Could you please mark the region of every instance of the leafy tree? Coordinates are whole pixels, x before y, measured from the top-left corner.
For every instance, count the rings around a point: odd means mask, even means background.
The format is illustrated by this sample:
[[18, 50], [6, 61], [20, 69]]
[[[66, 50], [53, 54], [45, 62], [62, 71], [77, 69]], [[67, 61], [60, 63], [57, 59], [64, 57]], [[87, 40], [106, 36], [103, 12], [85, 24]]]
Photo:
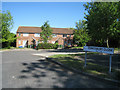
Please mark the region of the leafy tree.
[[52, 28], [51, 30], [49, 23], [48, 25], [48, 21], [47, 20], [44, 24], [44, 25], [41, 26], [42, 32], [40, 33], [41, 37], [42, 40], [43, 38], [44, 43], [48, 43], [46, 42], [52, 38]]
[[0, 43], [2, 43], [2, 47], [10, 47], [11, 42], [12, 42], [17, 38], [14, 38], [15, 35], [11, 33], [10, 32], [11, 28], [12, 30], [13, 24], [13, 17], [12, 17], [10, 12], [8, 11], [6, 12], [0, 13], [0, 21], [1, 21], [0, 25], [1, 23], [0, 28], [0, 32], [1, 36]]
[[112, 38], [116, 38], [120, 35], [117, 34], [120, 33], [120, 28], [117, 28], [118, 22], [118, 15], [119, 17], [118, 13], [119, 11], [118, 7], [119, 9], [118, 4], [120, 2], [89, 2], [91, 3], [84, 4], [85, 10], [87, 10], [88, 14], [84, 14], [86, 15], [85, 17], [87, 25], [88, 32], [92, 37], [92, 39], [97, 41], [102, 42], [106, 41], [107, 45], [108, 48], [109, 46], [109, 39]]
[[85, 21], [78, 21], [80, 22], [76, 22], [76, 28], [74, 32], [74, 41], [77, 45], [82, 46], [83, 46], [90, 40], [90, 36], [89, 38], [86, 28], [86, 26]]
[[[11, 42], [10, 46], [15, 47], [16, 47], [16, 38], [17, 40], [16, 34], [12, 33], [10, 33], [10, 36], [12, 37], [10, 37], [12, 41]], [[14, 39], [13, 40], [13, 38], [14, 38]]]

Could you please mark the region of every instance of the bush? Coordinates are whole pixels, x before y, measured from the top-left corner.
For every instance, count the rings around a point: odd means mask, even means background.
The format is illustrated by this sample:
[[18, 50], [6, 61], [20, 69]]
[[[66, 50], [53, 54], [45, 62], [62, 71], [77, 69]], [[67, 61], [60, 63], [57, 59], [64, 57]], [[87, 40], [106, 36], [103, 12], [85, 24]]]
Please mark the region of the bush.
[[7, 49], [10, 49], [10, 46], [8, 46]]
[[63, 45], [59, 45], [59, 48], [63, 48]]
[[30, 48], [30, 45], [28, 45], [28, 48]]
[[51, 43], [39, 43], [37, 47], [37, 49], [57, 49], [58, 47], [58, 43], [53, 44]]

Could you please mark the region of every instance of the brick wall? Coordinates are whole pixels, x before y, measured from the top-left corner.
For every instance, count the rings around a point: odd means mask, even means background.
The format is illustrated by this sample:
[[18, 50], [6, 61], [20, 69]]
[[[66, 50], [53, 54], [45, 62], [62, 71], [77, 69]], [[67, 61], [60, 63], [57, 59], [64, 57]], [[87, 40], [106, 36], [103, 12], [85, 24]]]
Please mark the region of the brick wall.
[[[29, 33], [29, 36], [25, 36], [27, 37], [23, 36], [23, 33], [21, 33], [20, 37], [18, 32], [16, 35], [18, 38], [16, 42], [16, 47], [23, 46], [23, 42], [24, 40], [28, 40], [28, 45], [32, 44], [33, 37], [37, 42], [40, 38], [41, 37], [36, 37], [35, 38], [34, 33]], [[57, 39], [58, 41], [59, 46], [60, 45], [64, 45], [64, 42], [66, 37], [63, 37], [63, 34], [55, 34], [58, 36], [51, 38], [53, 39], [49, 40], [49, 43], [52, 43], [56, 41]], [[71, 35], [71, 39], [73, 39], [73, 35]], [[20, 39], [21, 43], [19, 45], [19, 41]], [[69, 35], [66, 36], [69, 37]]]

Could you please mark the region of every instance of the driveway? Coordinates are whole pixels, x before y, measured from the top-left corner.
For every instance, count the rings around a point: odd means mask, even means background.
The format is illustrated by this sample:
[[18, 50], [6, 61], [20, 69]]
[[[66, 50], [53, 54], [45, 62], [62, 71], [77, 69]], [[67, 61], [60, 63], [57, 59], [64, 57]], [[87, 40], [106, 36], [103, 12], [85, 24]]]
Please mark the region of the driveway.
[[49, 53], [51, 53], [51, 51], [47, 50], [38, 51], [32, 50], [14, 50], [12, 51], [8, 51], [2, 52], [2, 88], [115, 88], [115, 86], [110, 85], [106, 83], [93, 79], [89, 77], [84, 76], [79, 74], [74, 73], [59, 66], [53, 63], [46, 61], [43, 57], [34, 55], [35, 54], [42, 54], [46, 55]]

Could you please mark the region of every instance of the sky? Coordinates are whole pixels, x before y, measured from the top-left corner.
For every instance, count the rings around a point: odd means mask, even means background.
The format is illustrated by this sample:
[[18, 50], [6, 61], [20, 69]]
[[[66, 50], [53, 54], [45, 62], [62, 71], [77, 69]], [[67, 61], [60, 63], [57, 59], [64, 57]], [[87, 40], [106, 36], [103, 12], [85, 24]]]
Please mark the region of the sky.
[[63, 28], [75, 28], [75, 22], [79, 21], [80, 20], [84, 20], [84, 12], [86, 12], [84, 6], [82, 5], [87, 3], [85, 2], [2, 2], [2, 11], [6, 11], [8, 10], [10, 11], [12, 16], [13, 16], [13, 22], [14, 20], [13, 29], [11, 31], [12, 33], [16, 33], [17, 30], [19, 26], [35, 26], [39, 27], [43, 25], [45, 21], [49, 21], [50, 27]]

